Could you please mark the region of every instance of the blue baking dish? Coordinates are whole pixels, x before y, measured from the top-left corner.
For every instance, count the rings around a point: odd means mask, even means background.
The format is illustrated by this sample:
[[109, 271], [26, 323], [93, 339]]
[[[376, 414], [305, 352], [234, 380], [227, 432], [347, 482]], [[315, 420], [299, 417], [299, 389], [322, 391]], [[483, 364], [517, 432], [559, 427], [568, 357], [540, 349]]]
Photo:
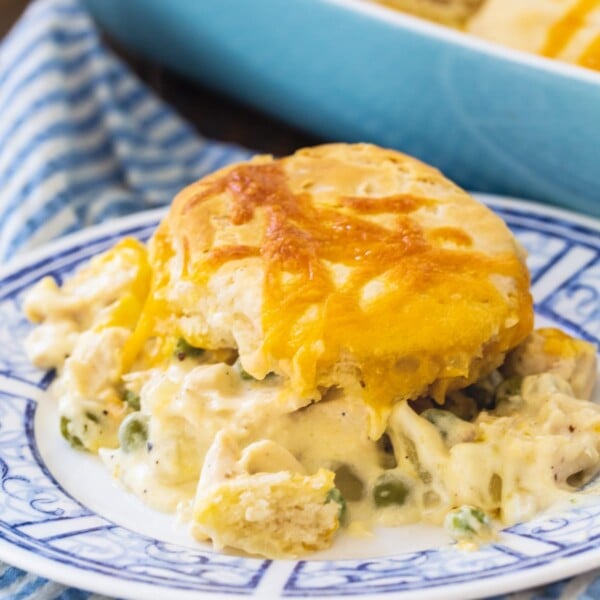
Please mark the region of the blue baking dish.
[[405, 151], [439, 167], [444, 173], [468, 189], [531, 198], [600, 216], [600, 73], [509, 50], [362, 0], [84, 0], [101, 25], [128, 46], [188, 76], [329, 140], [368, 141]]

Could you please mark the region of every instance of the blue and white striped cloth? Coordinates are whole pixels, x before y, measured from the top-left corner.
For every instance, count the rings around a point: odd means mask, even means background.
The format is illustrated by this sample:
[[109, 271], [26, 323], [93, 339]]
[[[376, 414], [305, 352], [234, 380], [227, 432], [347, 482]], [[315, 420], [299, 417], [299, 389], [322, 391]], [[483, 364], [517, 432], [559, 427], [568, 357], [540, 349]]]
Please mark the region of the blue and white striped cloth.
[[[204, 140], [132, 75], [101, 43], [97, 30], [77, 0], [36, 0], [0, 47], [0, 265], [19, 253], [51, 239], [113, 217], [167, 203], [182, 186], [225, 164], [247, 157], [251, 152], [234, 146]], [[0, 598], [36, 600], [101, 600], [101, 596], [63, 586], [0, 563]], [[572, 599], [589, 600], [600, 599], [600, 581], [596, 572], [539, 589], [509, 596], [513, 600]]]
[[223, 164], [246, 157], [250, 152], [230, 145], [203, 140], [167, 106], [158, 99], [117, 59], [104, 47], [90, 18], [76, 0], [37, 0], [27, 11], [0, 47], [0, 263], [7, 261], [16, 253], [58, 236], [116, 216], [165, 204], [183, 186]]

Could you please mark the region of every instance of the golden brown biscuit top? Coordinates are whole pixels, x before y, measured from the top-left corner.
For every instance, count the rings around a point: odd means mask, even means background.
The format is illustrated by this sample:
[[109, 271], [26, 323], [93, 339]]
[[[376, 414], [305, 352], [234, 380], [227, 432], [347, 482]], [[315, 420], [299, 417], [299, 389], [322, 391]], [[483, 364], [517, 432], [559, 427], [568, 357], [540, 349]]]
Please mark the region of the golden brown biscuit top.
[[[405, 155], [364, 144], [332, 144], [300, 151], [284, 159], [262, 157], [221, 170], [184, 189], [175, 199], [170, 212], [151, 241], [151, 260], [155, 270], [154, 295], [139, 328], [138, 339], [156, 335], [158, 321], [171, 317], [171, 328], [177, 328], [177, 319], [193, 317], [194, 303], [172, 293], [175, 285], [185, 281], [197, 299], [213, 293], [210, 282], [222, 269], [251, 264], [261, 266], [262, 280], [244, 280], [243, 285], [255, 288], [261, 307], [257, 338], [251, 352], [238, 348], [245, 368], [258, 377], [271, 370], [288, 377], [295, 393], [314, 396], [319, 385], [360, 386], [369, 405], [384, 407], [398, 399], [413, 398], [426, 392], [440, 396], [449, 385], [463, 386], [484, 371], [495, 367], [508, 349], [520, 342], [531, 330], [532, 313], [528, 274], [514, 238], [499, 218], [431, 168]], [[210, 345], [210, 324], [199, 328], [193, 345]], [[228, 310], [244, 315], [245, 308], [241, 302]]]

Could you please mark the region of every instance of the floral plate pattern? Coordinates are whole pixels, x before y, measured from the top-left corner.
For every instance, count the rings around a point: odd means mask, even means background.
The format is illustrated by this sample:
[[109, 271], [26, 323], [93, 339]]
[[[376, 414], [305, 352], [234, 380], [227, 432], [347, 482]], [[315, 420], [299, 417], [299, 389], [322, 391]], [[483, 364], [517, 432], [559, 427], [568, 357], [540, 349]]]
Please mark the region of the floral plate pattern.
[[[115, 596], [136, 598], [303, 597], [339, 598], [351, 596], [374, 598], [469, 598], [534, 586], [600, 566], [600, 496], [590, 495], [583, 501], [506, 529], [495, 543], [473, 552], [461, 552], [449, 545], [398, 554], [392, 546], [373, 557], [356, 559], [273, 561], [219, 553], [200, 545], [170, 543], [124, 526], [86, 505], [74, 490], [66, 490], [50, 470], [38, 444], [42, 428], [56, 428], [56, 424], [43, 421], [37, 405], [46, 401], [45, 391], [51, 376], [32, 367], [23, 352], [22, 341], [30, 327], [20, 309], [25, 291], [42, 276], [52, 275], [61, 281], [91, 257], [126, 235], [147, 239], [163, 213], [154, 211], [128, 217], [69, 237], [19, 260], [0, 275], [0, 559], [68, 584]], [[553, 324], [597, 344], [600, 340], [600, 225], [592, 220], [522, 201], [481, 196], [507, 223], [528, 251], [537, 318], [541, 323]]]

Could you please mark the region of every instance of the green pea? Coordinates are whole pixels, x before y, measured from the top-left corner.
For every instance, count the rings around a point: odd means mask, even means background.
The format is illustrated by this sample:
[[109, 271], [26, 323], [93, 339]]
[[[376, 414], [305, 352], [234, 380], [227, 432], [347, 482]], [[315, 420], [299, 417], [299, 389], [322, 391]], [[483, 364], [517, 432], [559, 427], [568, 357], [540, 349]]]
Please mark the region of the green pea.
[[447, 514], [444, 521], [444, 525], [447, 531], [457, 540], [467, 540], [476, 537], [482, 537], [489, 536], [491, 532], [491, 522], [489, 518], [480, 508], [469, 505], [464, 505], [451, 511]]
[[347, 511], [347, 507], [346, 502], [342, 494], [338, 488], [334, 486], [328, 493], [326, 499], [326, 503], [333, 502], [337, 503], [339, 505], [338, 514], [339, 523], [344, 524], [346, 521]]
[[147, 417], [138, 412], [128, 415], [121, 424], [118, 432], [118, 436], [121, 449], [127, 453], [137, 450], [145, 445], [148, 438], [148, 430]]
[[343, 464], [335, 469], [335, 484], [345, 498], [350, 501], [358, 501], [363, 497], [364, 491], [364, 484], [363, 482], [349, 465]]
[[140, 411], [140, 396], [134, 392], [130, 390], [126, 389], [123, 394], [122, 398], [124, 402], [128, 404], [131, 409], [135, 411]]
[[99, 416], [94, 413], [87, 411], [85, 414], [86, 418], [93, 422], [97, 424], [101, 421], [100, 420]]
[[427, 409], [420, 415], [434, 425], [439, 432], [442, 439], [449, 448], [461, 442], [471, 441], [474, 437], [475, 433], [474, 425], [458, 417], [449, 411], [440, 409]]
[[518, 376], [514, 376], [504, 381], [497, 387], [495, 395], [496, 403], [494, 414], [501, 416], [506, 416], [511, 414], [522, 406], [523, 402], [521, 395], [521, 390], [523, 378]]
[[195, 347], [191, 345], [183, 338], [179, 338], [176, 344], [174, 352], [174, 356], [180, 361], [184, 360], [188, 357], [195, 358], [202, 356], [204, 354], [205, 350], [202, 348]]
[[[234, 364], [242, 380], [251, 381], [261, 381], [256, 378], [245, 370], [242, 366], [241, 361], [238, 359]], [[265, 377], [261, 380], [264, 381], [273, 377], [276, 375], [275, 372], [270, 372], [265, 375]]]
[[496, 404], [507, 400], [514, 396], [520, 396], [523, 378], [518, 376], [508, 378], [504, 381], [496, 388], [495, 397]]
[[241, 379], [244, 380], [250, 381], [251, 380], [256, 380], [254, 377], [243, 368], [240, 361], [239, 360], [236, 362], [236, 366], [239, 373]]
[[62, 416], [60, 420], [60, 431], [62, 436], [71, 446], [76, 449], [84, 449], [84, 445], [80, 438], [72, 434], [70, 430], [71, 419], [64, 416]]
[[390, 473], [385, 473], [376, 480], [373, 490], [373, 498], [376, 505], [382, 507], [397, 505], [403, 505], [405, 502], [409, 493], [409, 488], [405, 482], [395, 475]]

